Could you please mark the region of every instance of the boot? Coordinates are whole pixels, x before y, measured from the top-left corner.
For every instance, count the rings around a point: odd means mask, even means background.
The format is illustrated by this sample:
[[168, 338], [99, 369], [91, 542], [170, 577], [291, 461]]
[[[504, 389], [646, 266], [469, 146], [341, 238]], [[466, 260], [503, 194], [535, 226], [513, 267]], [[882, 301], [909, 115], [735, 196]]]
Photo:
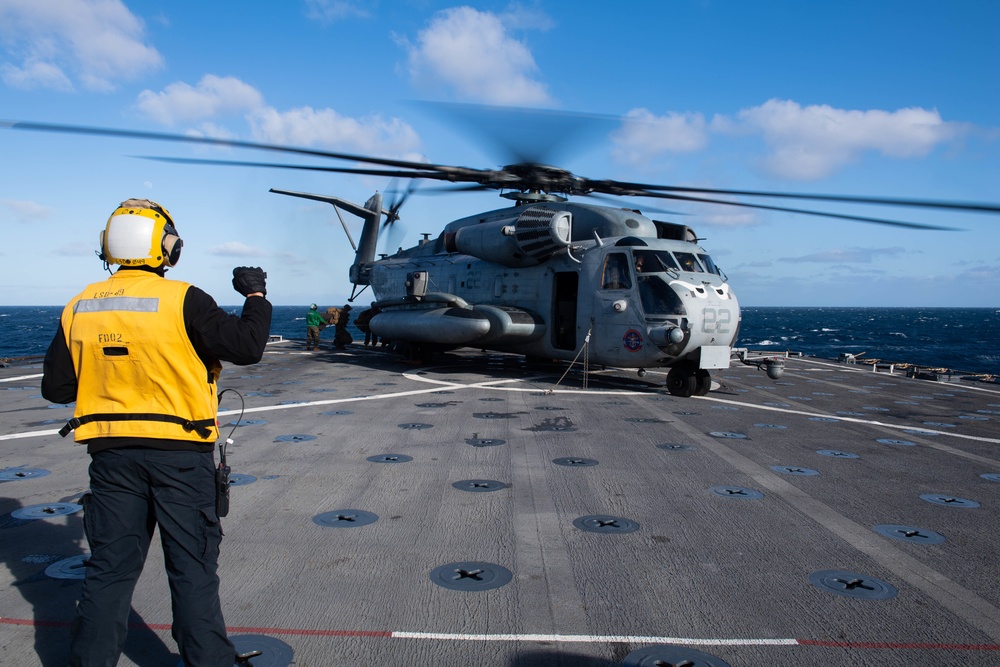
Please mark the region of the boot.
[[252, 667], [253, 663], [250, 662], [250, 658], [259, 657], [263, 652], [259, 650], [253, 650], [242, 653], [235, 654], [235, 665]]

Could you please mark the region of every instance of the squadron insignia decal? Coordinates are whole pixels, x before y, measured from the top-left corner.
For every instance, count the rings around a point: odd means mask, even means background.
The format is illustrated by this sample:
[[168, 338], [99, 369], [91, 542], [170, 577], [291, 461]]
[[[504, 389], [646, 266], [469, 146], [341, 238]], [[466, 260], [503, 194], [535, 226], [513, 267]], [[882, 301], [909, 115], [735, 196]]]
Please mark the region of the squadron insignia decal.
[[625, 349], [631, 352], [637, 352], [641, 350], [643, 346], [643, 339], [640, 333], [634, 329], [629, 329], [623, 337], [623, 345]]

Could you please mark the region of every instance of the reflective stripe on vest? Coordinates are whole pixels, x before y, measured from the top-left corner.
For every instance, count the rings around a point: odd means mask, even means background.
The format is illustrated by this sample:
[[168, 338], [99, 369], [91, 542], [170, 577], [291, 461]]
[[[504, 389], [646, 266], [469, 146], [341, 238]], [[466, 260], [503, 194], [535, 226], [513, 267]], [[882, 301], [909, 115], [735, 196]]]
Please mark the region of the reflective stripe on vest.
[[108, 312], [117, 311], [142, 312], [157, 312], [159, 308], [159, 299], [154, 297], [150, 298], [136, 297], [111, 297], [100, 299], [85, 299], [75, 302], [73, 312], [78, 313]]

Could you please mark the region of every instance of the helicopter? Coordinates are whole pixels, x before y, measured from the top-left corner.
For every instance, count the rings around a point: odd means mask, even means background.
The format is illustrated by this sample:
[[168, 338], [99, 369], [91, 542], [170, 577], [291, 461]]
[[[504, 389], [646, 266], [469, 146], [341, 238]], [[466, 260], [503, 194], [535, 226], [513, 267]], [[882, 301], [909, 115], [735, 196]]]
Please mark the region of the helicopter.
[[[273, 193], [332, 204], [356, 253], [349, 271], [352, 303], [370, 286], [375, 297], [370, 327], [374, 334], [418, 355], [464, 347], [515, 353], [534, 358], [574, 361], [585, 355], [585, 363], [630, 369], [667, 369], [666, 387], [673, 396], [704, 396], [711, 388], [711, 371], [729, 368], [741, 325], [741, 310], [735, 290], [690, 226], [653, 218], [612, 198], [646, 198], [748, 207], [917, 229], [951, 229], [933, 225], [743, 201], [730, 198], [774, 198], [926, 208], [1000, 214], [1000, 205], [891, 198], [696, 188], [587, 178], [539, 161], [521, 161], [496, 169], [480, 169], [208, 137], [5, 120], [0, 126], [7, 128], [219, 145], [346, 161], [369, 166], [343, 167], [193, 158], [152, 158], [175, 163], [296, 169], [408, 179], [412, 186], [388, 205], [378, 191], [362, 205], [334, 196], [271, 188]], [[451, 191], [497, 191], [513, 204], [448, 222], [436, 238], [427, 233], [415, 246], [378, 256], [379, 230], [398, 222], [401, 205], [423, 180], [451, 183]], [[757, 366], [775, 380], [783, 374], [783, 358], [749, 359], [737, 351], [739, 361]], [[360, 238], [356, 246], [339, 211], [343, 210], [364, 220]], [[614, 200], [615, 206], [570, 201], [570, 196]]]
[[377, 298], [369, 325], [377, 336], [424, 350], [472, 347], [517, 353], [536, 358], [574, 360], [585, 344], [589, 363], [637, 369], [669, 367], [667, 387], [678, 396], [702, 395], [710, 389], [710, 370], [728, 367], [740, 324], [739, 303], [725, 276], [697, 241], [694, 230], [684, 225], [650, 219], [633, 209], [568, 202], [563, 197], [534, 188], [508, 193], [515, 205], [449, 222], [435, 240], [426, 235], [416, 246], [375, 258], [380, 218], [393, 219], [395, 206], [385, 210], [378, 192], [362, 206], [340, 198], [274, 189], [270, 192], [327, 202], [365, 220], [349, 278], [356, 289], [370, 285]]

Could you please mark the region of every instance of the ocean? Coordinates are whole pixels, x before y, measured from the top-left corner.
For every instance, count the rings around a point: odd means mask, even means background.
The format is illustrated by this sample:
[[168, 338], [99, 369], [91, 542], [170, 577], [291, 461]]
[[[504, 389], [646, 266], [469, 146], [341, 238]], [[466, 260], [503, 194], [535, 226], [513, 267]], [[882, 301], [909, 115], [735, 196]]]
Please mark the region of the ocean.
[[[823, 307], [745, 307], [738, 346], [770, 352], [800, 352], [806, 355], [834, 359], [844, 352], [861, 355], [861, 359], [878, 359], [894, 363], [908, 363], [969, 373], [1000, 375], [1000, 308], [845, 308]], [[0, 359], [43, 355], [57, 327], [61, 306], [0, 306]], [[304, 339], [306, 306], [275, 306], [273, 314], [271, 332], [287, 338]], [[350, 324], [349, 330], [356, 340], [363, 340], [363, 335]], [[332, 343], [332, 330], [321, 334], [327, 343]], [[226, 310], [235, 314], [240, 308], [230, 305]]]

